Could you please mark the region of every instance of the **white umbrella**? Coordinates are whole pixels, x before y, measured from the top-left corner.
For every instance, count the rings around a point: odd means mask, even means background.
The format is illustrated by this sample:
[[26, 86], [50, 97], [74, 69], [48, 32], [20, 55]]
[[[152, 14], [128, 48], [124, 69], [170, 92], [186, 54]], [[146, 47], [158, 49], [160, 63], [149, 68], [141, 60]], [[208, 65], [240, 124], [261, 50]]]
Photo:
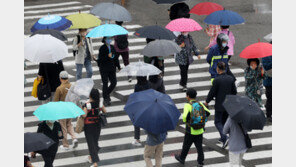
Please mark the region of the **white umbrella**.
[[118, 73], [126, 74], [128, 76], [142, 76], [159, 75], [161, 72], [161, 70], [160, 70], [156, 67], [150, 64], [149, 64], [142, 62], [138, 61], [140, 62], [135, 62], [131, 63], [127, 66], [126, 66]]
[[73, 92], [82, 98], [88, 98], [92, 89], [94, 85], [94, 83], [92, 79], [90, 78], [85, 78], [81, 79], [77, 81], [76, 80], [75, 86], [73, 90]]
[[68, 48], [66, 44], [60, 40], [50, 35], [38, 34], [37, 34], [33, 36], [25, 39], [24, 44], [24, 53], [25, 59], [26, 59], [32, 62], [39, 63], [53, 63], [58, 61], [64, 58], [68, 55]]
[[272, 33], [269, 34], [264, 37], [264, 38], [266, 41], [271, 42], [272, 40]]

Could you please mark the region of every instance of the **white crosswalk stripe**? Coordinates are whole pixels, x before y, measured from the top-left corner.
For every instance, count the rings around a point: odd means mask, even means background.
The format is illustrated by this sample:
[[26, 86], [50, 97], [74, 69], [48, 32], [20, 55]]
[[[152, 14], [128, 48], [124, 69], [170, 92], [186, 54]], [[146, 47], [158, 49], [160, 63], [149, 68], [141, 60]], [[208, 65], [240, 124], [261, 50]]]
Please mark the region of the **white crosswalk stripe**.
[[[109, 125], [102, 129], [99, 144], [102, 149], [99, 153], [100, 160], [99, 166], [114, 167], [141, 167], [146, 165], [143, 159], [144, 147], [134, 147], [130, 144], [134, 139], [133, 134], [134, 128], [129, 118], [122, 109], [124, 109], [126, 97], [131, 94], [136, 83], [135, 79], [129, 83], [124, 75], [117, 74], [118, 83], [114, 93], [111, 97], [112, 102], [111, 106], [106, 107], [107, 111], [111, 116], [107, 117]], [[40, 18], [47, 15], [47, 13], [63, 16], [76, 13], [79, 10], [84, 13], [88, 13], [91, 6], [77, 1], [24, 6], [25, 21], [35, 22]], [[38, 64], [26, 61], [27, 67], [24, 72], [27, 82], [24, 89], [24, 115], [25, 113], [24, 122], [24, 132], [37, 132], [38, 119], [32, 114], [41, 104], [37, 99], [31, 96], [32, 86], [34, 80], [38, 72]], [[272, 150], [261, 148], [266, 145], [270, 148], [272, 144], [272, 125], [265, 126], [263, 130], [253, 130], [250, 134], [253, 146], [258, 150], [247, 152], [244, 157], [245, 162], [251, 161], [257, 166], [271, 166]], [[201, 60], [195, 59], [194, 63], [189, 67], [188, 83], [188, 87], [192, 87], [198, 90], [197, 98], [203, 103], [211, 85], [208, 70], [209, 65], [206, 61], [206, 55], [201, 55]], [[76, 134], [79, 141], [78, 147], [69, 151], [58, 150], [54, 165], [61, 167], [69, 166], [73, 167], [90, 166], [85, 159], [88, 153], [87, 144], [85, 138], [84, 133]], [[179, 68], [175, 63], [174, 57], [167, 57], [165, 60], [165, 73], [164, 80], [167, 93], [176, 103], [177, 108], [182, 110], [185, 103], [185, 93], [180, 91], [178, 83], [180, 79]], [[164, 150], [163, 165], [168, 166], [178, 164], [172, 155], [181, 151], [184, 134], [184, 130], [169, 131]], [[128, 23], [123, 26], [129, 31], [130, 57], [131, 62], [143, 61], [142, 50], [146, 45], [146, 39], [136, 37], [132, 34], [142, 26], [138, 24], [130, 24]], [[211, 146], [204, 142], [205, 154], [205, 166], [210, 167], [223, 167], [228, 166], [228, 154], [218, 151]], [[78, 31], [76, 30], [67, 30], [62, 32], [69, 38], [67, 44], [69, 51], [68, 57], [63, 61], [65, 68], [70, 74], [70, 79], [71, 83], [75, 82], [75, 75], [76, 71], [74, 58], [72, 54], [72, 41]], [[215, 113], [213, 109], [214, 100], [210, 104], [211, 116], [206, 126], [206, 131], [203, 137], [209, 142], [214, 142], [216, 147], [221, 147], [216, 142], [219, 138], [219, 134], [215, 127], [214, 118]], [[95, 87], [101, 89], [101, 77], [96, 63], [93, 63], [93, 78], [95, 82]], [[231, 67], [233, 73], [237, 78], [237, 82], [244, 83], [244, 70], [238, 67]], [[196, 162], [197, 152], [192, 144], [192, 152], [186, 157], [186, 162], [192, 163]], [[44, 166], [43, 160], [39, 154], [36, 159], [31, 159], [35, 167]], [[102, 45], [100, 39], [93, 39], [95, 54], [99, 53], [97, 47]], [[239, 94], [244, 94], [244, 85], [239, 85], [238, 90]], [[141, 141], [145, 141], [146, 137], [146, 133], [141, 133]], [[185, 124], [179, 123], [178, 128], [185, 129]], [[261, 99], [266, 100], [266, 96], [264, 94]], [[261, 163], [267, 158], [266, 164]], [[26, 39], [30, 34], [24, 34]], [[86, 74], [85, 68], [82, 75]], [[75, 119], [72, 126], [76, 125]], [[182, 116], [180, 116], [180, 122], [182, 121]], [[124, 66], [121, 60], [121, 67]]]

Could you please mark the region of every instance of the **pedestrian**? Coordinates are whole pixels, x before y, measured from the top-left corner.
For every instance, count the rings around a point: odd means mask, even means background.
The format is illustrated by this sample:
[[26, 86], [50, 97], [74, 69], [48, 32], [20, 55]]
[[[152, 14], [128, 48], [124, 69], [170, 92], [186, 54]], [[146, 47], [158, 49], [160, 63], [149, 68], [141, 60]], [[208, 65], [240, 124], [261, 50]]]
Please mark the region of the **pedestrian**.
[[[69, 119], [63, 119], [59, 120], [59, 122], [61, 126], [63, 134], [64, 137], [62, 141], [62, 145], [59, 147], [63, 150], [69, 150], [69, 144], [67, 138], [67, 134], [70, 134], [71, 138], [72, 138], [73, 148], [76, 148], [78, 145], [78, 141], [74, 133], [74, 129], [72, 124], [72, 120], [71, 118]], [[68, 79], [68, 74], [66, 71], [62, 71], [59, 76], [60, 76], [60, 80], [61, 84], [56, 90], [54, 98], [54, 101], [65, 101], [65, 98], [71, 86], [71, 84]]]
[[[116, 51], [116, 68], [117, 66], [118, 70], [121, 70], [119, 59], [120, 54], [121, 55], [124, 65], [125, 66], [129, 65], [129, 49], [128, 34], [124, 35], [122, 35], [114, 36], [114, 47]], [[116, 24], [122, 27], [123, 21], [115, 21]], [[130, 76], [128, 76], [128, 81], [130, 82], [132, 81], [132, 77]]]
[[39, 64], [38, 79], [44, 78], [44, 83], [49, 83], [51, 91], [51, 97], [47, 98], [49, 99], [43, 100], [41, 101], [43, 105], [44, 104], [48, 102], [52, 101], [53, 97], [57, 87], [61, 84], [60, 80], [59, 75], [61, 71], [64, 71], [64, 68], [62, 60], [59, 61], [55, 63], [41, 63]]
[[272, 122], [272, 76], [268, 74], [272, 72], [272, 56], [269, 56], [267, 57], [262, 58], [262, 63], [263, 67], [267, 74], [267, 76], [265, 80], [264, 79], [263, 84], [265, 88], [265, 92], [267, 100], [266, 101], [265, 107], [266, 109], [266, 113], [267, 121]]
[[[152, 58], [144, 55], [144, 62], [150, 64], [152, 60]], [[150, 42], [155, 41], [155, 39], [147, 38], [146, 39], [146, 43], [149, 44]]]
[[226, 34], [222, 33], [217, 36], [217, 41], [216, 39], [217, 44], [213, 45], [210, 49], [207, 56], [207, 61], [210, 65], [209, 72], [211, 76], [211, 81], [212, 85], [215, 78], [218, 74], [216, 68], [217, 70], [217, 66], [218, 62], [224, 62], [226, 65], [225, 69], [227, 74], [231, 75], [234, 79], [235, 78], [231, 71], [230, 70], [228, 64], [228, 57], [227, 52], [229, 48], [227, 45], [229, 40], [229, 38]]
[[[147, 79], [147, 76], [137, 76], [137, 84], [135, 85], [134, 92], [138, 92], [146, 90], [151, 88], [151, 86]], [[139, 146], [141, 146], [140, 135], [140, 128], [135, 126], [134, 127], [134, 139], [135, 139], [132, 143], [132, 145]]]
[[247, 150], [244, 133], [248, 133], [243, 129], [242, 125], [240, 125], [235, 121], [229, 117], [228, 118], [223, 129], [223, 133], [226, 135], [227, 134], [229, 134], [229, 159], [230, 167], [241, 167], [242, 165], [242, 159], [244, 154]]
[[264, 67], [259, 66], [260, 64], [260, 62], [258, 58], [254, 58], [256, 59], [247, 59], [247, 62], [248, 66], [245, 70], [245, 83], [246, 81], [245, 92], [246, 96], [247, 96], [255, 102], [261, 107], [262, 107], [262, 101], [261, 96], [263, 93], [263, 86], [262, 84], [263, 80], [267, 78], [267, 76], [263, 68]]
[[211, 46], [212, 43], [214, 43], [212, 42], [216, 40], [217, 36], [221, 30], [220, 25], [207, 25], [207, 28], [204, 30], [206, 34], [210, 37], [210, 41], [207, 47], [206, 47], [203, 49], [207, 52]]
[[38, 124], [38, 128], [37, 133], [42, 133], [46, 135], [48, 137], [52, 139], [55, 143], [45, 150], [37, 151], [31, 153], [32, 158], [35, 158], [37, 153], [41, 154], [44, 161], [45, 162], [44, 167], [53, 167], [53, 163], [55, 159], [56, 154], [58, 150], [59, 140], [62, 139], [63, 139], [63, 135], [61, 127], [59, 122], [50, 120], [48, 121], [42, 121], [42, 122]]
[[[100, 72], [103, 85], [103, 89], [102, 87], [103, 93], [103, 99], [104, 99], [103, 103], [106, 107], [107, 106], [111, 105], [111, 101], [110, 94], [114, 89], [115, 88], [117, 83], [116, 75], [115, 60], [116, 62], [115, 53], [116, 53], [115, 49], [113, 45], [111, 45], [112, 39], [108, 37], [104, 37], [102, 40], [103, 45], [100, 47], [97, 62]], [[108, 83], [110, 80], [110, 84], [108, 87]]]
[[33, 167], [30, 161], [30, 158], [26, 155], [24, 155], [24, 167]]
[[183, 91], [186, 91], [187, 89], [188, 72], [189, 66], [192, 62], [193, 64], [193, 58], [192, 54], [196, 55], [198, 58], [199, 59], [201, 58], [199, 54], [198, 50], [195, 44], [191, 35], [190, 36], [188, 32], [182, 32], [181, 35], [178, 36], [176, 40], [176, 43], [181, 47], [181, 51], [180, 52], [176, 54], [175, 59], [176, 64], [179, 65], [181, 78], [179, 83], [180, 87]]
[[96, 89], [92, 89], [90, 93], [89, 100], [88, 102], [83, 105], [83, 109], [85, 113], [82, 117], [84, 118], [84, 132], [89, 152], [90, 155], [87, 158], [88, 162], [94, 164], [90, 167], [98, 167], [98, 163], [100, 160], [98, 154], [100, 148], [98, 144], [99, 139], [101, 131], [101, 126], [100, 117], [99, 115], [101, 110], [104, 113], [106, 113], [106, 109], [105, 109], [104, 105], [100, 106], [100, 94], [98, 90]]
[[192, 106], [194, 103], [198, 103], [197, 105], [205, 110], [207, 117], [206, 115], [207, 118], [210, 114], [209, 110], [203, 104], [196, 102], [197, 91], [191, 88], [186, 91], [186, 96], [187, 102], [184, 106], [182, 118], [183, 118], [183, 122], [186, 123], [186, 126], [184, 139], [181, 154], [177, 155], [177, 153], [174, 158], [182, 164], [185, 164], [185, 160], [188, 154], [190, 148], [193, 142], [197, 150], [198, 155], [197, 158], [198, 167], [202, 167], [204, 164], [204, 154], [202, 145], [203, 141], [203, 138], [204, 128], [196, 129], [192, 128], [189, 123], [191, 119], [191, 115], [193, 111]]
[[213, 84], [207, 96], [206, 102], [205, 104], [207, 107], [209, 102], [210, 103], [215, 97], [215, 114], [214, 123], [220, 135], [220, 140], [219, 138], [218, 142], [222, 143], [222, 148], [226, 147], [228, 143], [228, 137], [223, 132], [223, 128], [227, 119], [228, 115], [228, 114], [222, 104], [224, 102], [226, 95], [236, 95], [237, 91], [234, 78], [227, 74], [226, 73], [226, 66], [228, 65], [221, 61], [217, 63], [217, 65], [216, 70], [218, 74], [216, 78], [213, 82]]
[[190, 18], [190, 9], [188, 5], [186, 3], [182, 2], [180, 3], [176, 3], [169, 8], [171, 9], [168, 9], [169, 16], [171, 21], [179, 18]]
[[153, 165], [151, 159], [153, 156], [155, 159], [155, 167], [162, 167], [162, 161], [163, 151], [164, 141], [165, 141], [167, 136], [167, 132], [166, 132], [159, 134], [154, 134], [147, 131], [146, 130], [147, 136], [146, 143], [144, 151], [144, 157], [143, 155], [146, 165], [146, 167], [153, 167]]
[[82, 78], [82, 70], [83, 66], [85, 67], [87, 75], [87, 78], [91, 78], [93, 74], [92, 66], [91, 61], [95, 59], [94, 57], [94, 53], [92, 44], [92, 40], [90, 38], [86, 37], [87, 31], [87, 29], [79, 29], [79, 32], [73, 40], [73, 51], [75, 52], [74, 57], [75, 55], [76, 73], [76, 80], [78, 80]]
[[149, 76], [149, 81], [151, 88], [157, 91], [165, 94], [165, 88], [163, 79], [161, 75], [161, 74], [159, 75], [155, 75]]

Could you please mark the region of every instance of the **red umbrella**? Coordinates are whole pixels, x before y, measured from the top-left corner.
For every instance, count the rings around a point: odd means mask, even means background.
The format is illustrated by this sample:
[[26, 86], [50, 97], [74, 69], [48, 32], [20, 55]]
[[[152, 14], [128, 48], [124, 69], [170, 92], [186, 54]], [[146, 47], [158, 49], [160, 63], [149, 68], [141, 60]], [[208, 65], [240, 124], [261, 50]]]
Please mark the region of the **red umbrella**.
[[202, 2], [204, 3], [199, 3], [194, 6], [190, 11], [189, 13], [193, 13], [199, 15], [208, 15], [216, 11], [222, 10], [224, 9], [223, 6], [220, 5], [216, 3], [208, 2]]
[[240, 57], [243, 58], [247, 59], [256, 58], [261, 58], [269, 56], [273, 55], [272, 54], [272, 45], [269, 43], [261, 42], [260, 42], [250, 45], [243, 50], [240, 54]]

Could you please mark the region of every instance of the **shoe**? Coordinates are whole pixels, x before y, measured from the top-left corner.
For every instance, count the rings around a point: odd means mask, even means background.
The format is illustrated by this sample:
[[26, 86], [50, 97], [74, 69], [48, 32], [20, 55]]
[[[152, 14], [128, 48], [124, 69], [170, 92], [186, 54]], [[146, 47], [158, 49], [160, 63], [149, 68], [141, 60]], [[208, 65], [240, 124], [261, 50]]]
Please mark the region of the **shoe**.
[[223, 142], [221, 138], [218, 140], [218, 143], [223, 144]]
[[185, 161], [180, 158], [180, 155], [175, 155], [175, 159], [180, 162], [180, 163], [184, 165], [185, 163]]
[[132, 77], [128, 77], [128, 82], [132, 82]]
[[203, 167], [204, 164], [198, 164], [197, 167]]
[[185, 92], [187, 91], [187, 87], [185, 85], [182, 90]]
[[104, 106], [108, 106], [111, 105], [111, 102], [106, 99], [103, 101]]
[[132, 143], [132, 145], [137, 146], [142, 146], [142, 144], [136, 140], [135, 139]]
[[60, 148], [61, 149], [65, 151], [69, 151], [70, 149], [67, 147], [63, 147], [65, 146], [61, 145]]
[[98, 165], [94, 166], [94, 165], [89, 166], [92, 167], [98, 167]]
[[224, 150], [227, 146], [229, 141], [228, 137], [227, 140], [223, 143], [222, 147]]
[[88, 157], [87, 155], [86, 160], [88, 163], [92, 163], [91, 157], [89, 155]]
[[111, 101], [111, 99], [109, 95], [107, 98], [107, 99], [110, 103]]
[[75, 139], [73, 141], [73, 148], [76, 148], [78, 145], [78, 141], [79, 140]]

